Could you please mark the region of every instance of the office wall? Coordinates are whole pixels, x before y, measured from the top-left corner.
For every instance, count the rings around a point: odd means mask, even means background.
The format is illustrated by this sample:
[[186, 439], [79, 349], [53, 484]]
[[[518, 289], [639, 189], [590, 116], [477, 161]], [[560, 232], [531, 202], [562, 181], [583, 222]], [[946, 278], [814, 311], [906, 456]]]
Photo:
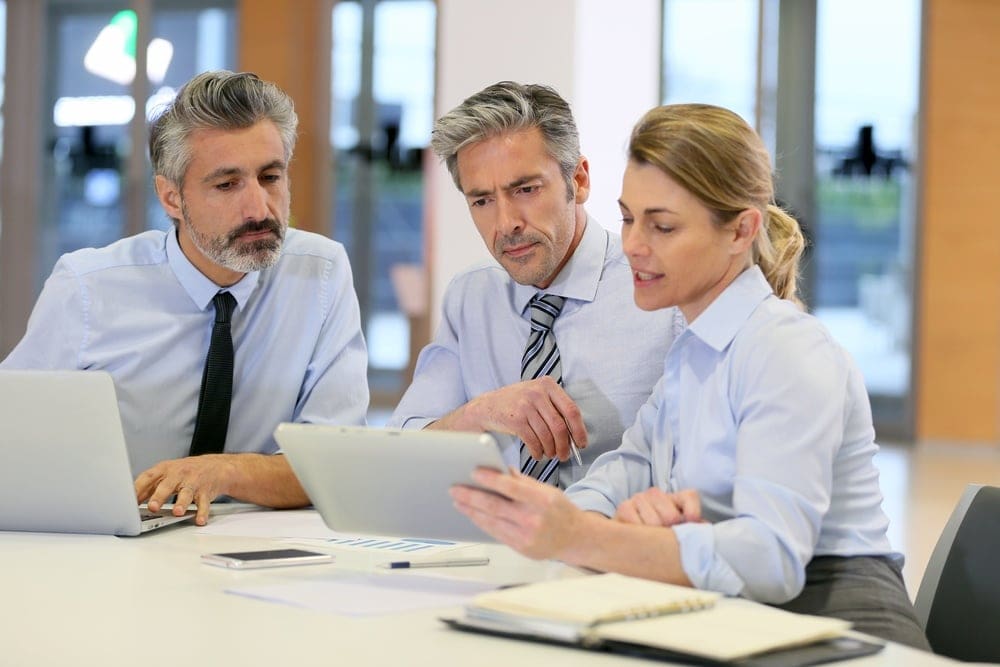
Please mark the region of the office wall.
[[1000, 172], [1000, 128], [998, 71], [1000, 30], [1000, 3], [992, 0], [925, 0], [922, 111], [922, 172], [918, 311], [917, 318], [917, 371], [916, 432], [919, 438], [1000, 442], [1000, 227], [995, 214]]
[[[660, 27], [659, 0], [629, 0], [628, 11], [607, 0], [510, 0], [500, 3], [487, 0], [438, 0], [439, 16], [436, 116], [445, 113], [471, 94], [498, 80], [545, 83], [556, 88], [572, 105], [580, 129], [582, 151], [590, 159], [593, 189], [587, 208], [604, 225], [617, 230], [620, 179], [624, 166], [624, 150], [631, 124], [658, 100]], [[434, 160], [428, 177], [426, 233], [432, 327], [437, 324], [442, 296], [450, 278], [470, 264], [490, 257], [470, 219], [468, 209], [443, 165]]]
[[35, 280], [38, 270], [38, 212], [41, 201], [43, 152], [38, 149], [43, 143], [42, 129], [37, 125], [26, 130], [18, 124], [18, 119], [42, 117], [45, 112], [39, 90], [44, 79], [45, 45], [41, 36], [46, 34], [45, 7], [40, 3], [8, 3], [6, 21], [5, 87], [3, 137], [4, 159], [0, 169], [0, 303], [0, 359], [5, 358], [23, 336], [36, 297]]
[[281, 86], [294, 99], [299, 120], [298, 139], [290, 173], [293, 190], [291, 213], [293, 222], [297, 228], [328, 234], [333, 186], [332, 167], [332, 150], [329, 142], [331, 71], [331, 16], [333, 0], [296, 0], [295, 11], [289, 11], [287, 6], [267, 0], [239, 0], [237, 9], [239, 17], [238, 55], [239, 69], [252, 72]]

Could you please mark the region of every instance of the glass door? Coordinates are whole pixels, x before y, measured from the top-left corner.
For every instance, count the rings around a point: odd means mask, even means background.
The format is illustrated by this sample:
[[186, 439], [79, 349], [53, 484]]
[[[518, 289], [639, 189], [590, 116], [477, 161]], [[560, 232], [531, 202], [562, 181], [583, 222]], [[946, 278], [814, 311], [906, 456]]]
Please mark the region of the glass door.
[[43, 120], [44, 144], [42, 210], [38, 227], [39, 241], [36, 283], [39, 287], [61, 254], [84, 247], [100, 247], [125, 235], [124, 206], [124, 186], [129, 161], [134, 158], [129, 145], [128, 125], [134, 114], [134, 104], [129, 88], [135, 75], [136, 13], [108, 3], [68, 4], [52, 3], [49, 8], [47, 25], [49, 53], [46, 93], [43, 108], [50, 111]]
[[808, 305], [856, 359], [866, 379], [879, 436], [912, 437], [912, 329], [915, 204], [913, 188], [919, 72], [920, 0], [888, 0], [876, 4], [857, 0], [663, 0], [663, 102], [708, 102], [732, 108], [757, 127], [775, 158], [779, 185], [791, 201], [782, 201], [798, 215], [810, 243], [804, 262], [803, 288]]
[[436, 29], [436, 4], [430, 0], [341, 0], [333, 10], [333, 91], [331, 139], [335, 153], [335, 193], [333, 237], [345, 245], [351, 260], [369, 354], [369, 379], [373, 404], [394, 405], [408, 380], [407, 371], [411, 363], [410, 338], [413, 323], [427, 306], [423, 302], [423, 163], [433, 121], [433, 107]]
[[[752, 125], [756, 125], [758, 26], [760, 9], [758, 0], [665, 0], [663, 7], [663, 41], [662, 100], [664, 104], [691, 102], [707, 103], [725, 107], [739, 114]], [[725, 15], [726, 21], [717, 20]]]
[[[171, 99], [180, 85], [199, 71], [235, 66], [235, 13], [230, 2], [207, 3], [175, 1], [133, 3], [137, 9], [108, 2], [61, 2], [54, 0], [49, 5], [47, 27], [50, 43], [45, 105], [51, 112], [43, 121], [45, 161], [39, 235], [38, 287], [50, 271], [60, 254], [84, 247], [99, 247], [146, 228], [163, 228], [168, 223], [154, 194], [146, 153], [146, 117], [156, 106]], [[140, 26], [141, 12], [152, 10], [149, 28]], [[145, 62], [144, 77], [136, 81], [137, 63]], [[143, 35], [146, 39], [145, 54], [136, 53]], [[142, 205], [128, 205], [130, 196]], [[141, 95], [142, 103], [136, 104], [135, 94]]]
[[912, 383], [911, 376], [915, 201], [914, 184], [918, 106], [921, 1], [917, 0], [886, 0], [875, 4], [858, 0], [819, 0], [817, 7], [817, 36], [815, 128], [816, 221], [812, 268], [812, 308], [855, 358], [864, 374], [881, 436], [911, 437]]

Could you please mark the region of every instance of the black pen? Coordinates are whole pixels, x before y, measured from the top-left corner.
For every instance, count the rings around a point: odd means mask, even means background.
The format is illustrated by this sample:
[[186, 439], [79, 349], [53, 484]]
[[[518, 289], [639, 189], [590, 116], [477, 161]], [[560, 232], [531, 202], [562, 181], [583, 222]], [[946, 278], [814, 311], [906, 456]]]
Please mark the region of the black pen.
[[489, 558], [483, 557], [478, 558], [451, 559], [435, 560], [395, 561], [381, 564], [380, 567], [388, 569], [408, 569], [417, 568], [440, 567], [480, 566], [489, 564]]

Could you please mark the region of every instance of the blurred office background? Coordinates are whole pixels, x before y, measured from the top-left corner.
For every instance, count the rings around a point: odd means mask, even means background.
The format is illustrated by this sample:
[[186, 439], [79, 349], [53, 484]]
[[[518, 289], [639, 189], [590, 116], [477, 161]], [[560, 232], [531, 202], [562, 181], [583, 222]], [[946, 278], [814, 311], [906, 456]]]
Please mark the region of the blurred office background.
[[302, 124], [293, 169], [293, 224], [337, 238], [349, 249], [368, 342], [374, 408], [389, 411], [405, 387], [417, 352], [429, 338], [445, 286], [455, 272], [487, 255], [448, 176], [427, 149], [432, 120], [473, 92], [501, 78], [550, 83], [573, 103], [595, 183], [588, 209], [603, 225], [618, 230], [617, 198], [628, 130], [643, 111], [658, 103], [701, 101], [732, 107], [759, 130], [776, 159], [780, 201], [798, 215], [811, 242], [804, 277], [807, 304], [854, 355], [865, 373], [880, 437], [904, 444], [884, 462], [902, 481], [898, 505], [905, 506], [914, 442], [953, 453], [974, 444], [974, 469], [989, 470], [1000, 438], [1000, 230], [989, 214], [999, 171], [993, 158], [1000, 153], [1000, 88], [995, 83], [1000, 27], [1000, 4], [973, 0], [576, 0], [298, 0], [284, 4], [254, 0], [0, 0], [0, 358], [19, 340], [40, 286], [61, 253], [169, 224], [153, 195], [145, 144], [147, 114], [194, 74], [209, 68], [252, 70], [284, 87], [295, 99]]

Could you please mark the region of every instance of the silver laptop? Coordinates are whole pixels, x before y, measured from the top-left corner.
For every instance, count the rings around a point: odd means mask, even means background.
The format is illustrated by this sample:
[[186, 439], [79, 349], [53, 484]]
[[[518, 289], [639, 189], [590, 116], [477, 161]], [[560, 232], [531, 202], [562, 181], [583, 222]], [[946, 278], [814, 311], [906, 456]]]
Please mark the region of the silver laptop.
[[472, 484], [471, 472], [480, 466], [506, 470], [496, 438], [492, 434], [283, 423], [275, 430], [275, 438], [319, 513], [328, 527], [339, 532], [466, 541], [492, 541], [454, 507], [448, 491], [456, 483]]
[[5, 530], [133, 535], [190, 518], [193, 512], [180, 517], [143, 511], [147, 518], [140, 518], [112, 377], [103, 371], [0, 371], [0, 530]]

